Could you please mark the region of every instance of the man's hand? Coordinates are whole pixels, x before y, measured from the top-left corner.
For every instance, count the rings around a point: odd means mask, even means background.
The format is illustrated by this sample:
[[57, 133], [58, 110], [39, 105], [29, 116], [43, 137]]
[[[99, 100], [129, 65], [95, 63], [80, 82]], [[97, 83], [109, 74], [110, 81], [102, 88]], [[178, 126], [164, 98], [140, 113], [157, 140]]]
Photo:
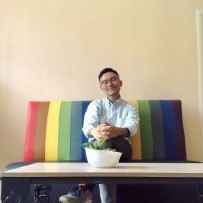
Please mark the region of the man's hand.
[[104, 123], [102, 124], [97, 127], [100, 133], [100, 134], [104, 136], [105, 135], [109, 137], [109, 138], [116, 137], [119, 135], [118, 128], [114, 126], [109, 124], [110, 123]]
[[92, 129], [91, 131], [91, 135], [97, 139], [99, 139], [103, 136], [108, 136], [110, 138], [117, 137], [118, 135], [129, 136], [129, 132], [128, 129], [124, 128], [119, 128], [115, 126], [111, 125], [108, 123], [103, 123], [97, 126], [97, 127]]
[[107, 133], [108, 133], [106, 127], [106, 126], [110, 126], [109, 125], [108, 123], [103, 123], [97, 126], [97, 127], [92, 129], [91, 132], [91, 134], [94, 138], [99, 139], [103, 136], [108, 136]]

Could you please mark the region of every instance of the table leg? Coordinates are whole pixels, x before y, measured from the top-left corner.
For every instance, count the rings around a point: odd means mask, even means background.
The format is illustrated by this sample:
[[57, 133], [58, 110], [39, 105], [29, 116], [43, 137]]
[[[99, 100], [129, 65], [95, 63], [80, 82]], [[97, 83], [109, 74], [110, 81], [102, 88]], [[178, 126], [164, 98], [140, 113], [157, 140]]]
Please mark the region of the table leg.
[[29, 193], [30, 187], [30, 182], [29, 178], [7, 178], [3, 177], [2, 180], [2, 188], [1, 195], [2, 203], [21, 203], [25, 202], [26, 199]]
[[47, 203], [49, 202], [49, 193], [51, 189], [51, 184], [36, 184], [34, 190], [34, 202]]

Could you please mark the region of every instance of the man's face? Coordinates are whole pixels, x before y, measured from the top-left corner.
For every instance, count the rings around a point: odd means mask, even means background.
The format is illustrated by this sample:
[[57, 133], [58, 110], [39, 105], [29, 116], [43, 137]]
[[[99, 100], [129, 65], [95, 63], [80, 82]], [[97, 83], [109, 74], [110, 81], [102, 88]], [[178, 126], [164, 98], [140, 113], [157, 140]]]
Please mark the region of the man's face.
[[101, 78], [100, 79], [100, 86], [101, 90], [103, 90], [107, 96], [107, 97], [110, 96], [118, 96], [120, 93], [120, 89], [122, 85], [122, 82], [116, 74], [112, 72], [108, 72], [104, 74], [103, 74]]

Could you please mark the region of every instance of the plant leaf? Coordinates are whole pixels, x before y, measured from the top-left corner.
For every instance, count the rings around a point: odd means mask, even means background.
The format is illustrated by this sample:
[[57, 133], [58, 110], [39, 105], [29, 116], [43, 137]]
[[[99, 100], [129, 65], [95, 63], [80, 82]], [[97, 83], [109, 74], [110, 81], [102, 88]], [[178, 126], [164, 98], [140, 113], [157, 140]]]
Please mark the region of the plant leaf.
[[101, 139], [97, 141], [97, 145], [99, 148], [103, 148], [104, 146], [103, 147], [104, 143], [108, 137], [107, 136], [103, 136], [102, 138], [101, 136]]
[[[102, 138], [100, 139], [95, 142], [87, 142], [82, 144], [83, 147], [92, 148], [90, 149], [104, 150], [105, 148], [104, 147], [104, 143], [108, 138], [108, 136], [102, 136], [104, 137], [100, 137]], [[110, 150], [112, 149], [107, 149]]]

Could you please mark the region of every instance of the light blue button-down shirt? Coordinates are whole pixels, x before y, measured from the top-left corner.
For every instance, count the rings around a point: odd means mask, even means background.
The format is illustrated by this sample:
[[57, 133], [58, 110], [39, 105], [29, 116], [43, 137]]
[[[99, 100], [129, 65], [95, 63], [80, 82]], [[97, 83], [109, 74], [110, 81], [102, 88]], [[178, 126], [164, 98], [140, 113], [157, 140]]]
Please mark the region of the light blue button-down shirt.
[[107, 98], [101, 98], [103, 99], [98, 99], [91, 102], [88, 107], [84, 117], [83, 130], [84, 134], [88, 137], [88, 133], [91, 128], [94, 128], [103, 123], [106, 122], [117, 127], [127, 128], [130, 132], [130, 136], [134, 136], [136, 133], [138, 128], [139, 122], [139, 117], [137, 108], [133, 105], [129, 103], [121, 98], [119, 99], [114, 103], [113, 103]]

